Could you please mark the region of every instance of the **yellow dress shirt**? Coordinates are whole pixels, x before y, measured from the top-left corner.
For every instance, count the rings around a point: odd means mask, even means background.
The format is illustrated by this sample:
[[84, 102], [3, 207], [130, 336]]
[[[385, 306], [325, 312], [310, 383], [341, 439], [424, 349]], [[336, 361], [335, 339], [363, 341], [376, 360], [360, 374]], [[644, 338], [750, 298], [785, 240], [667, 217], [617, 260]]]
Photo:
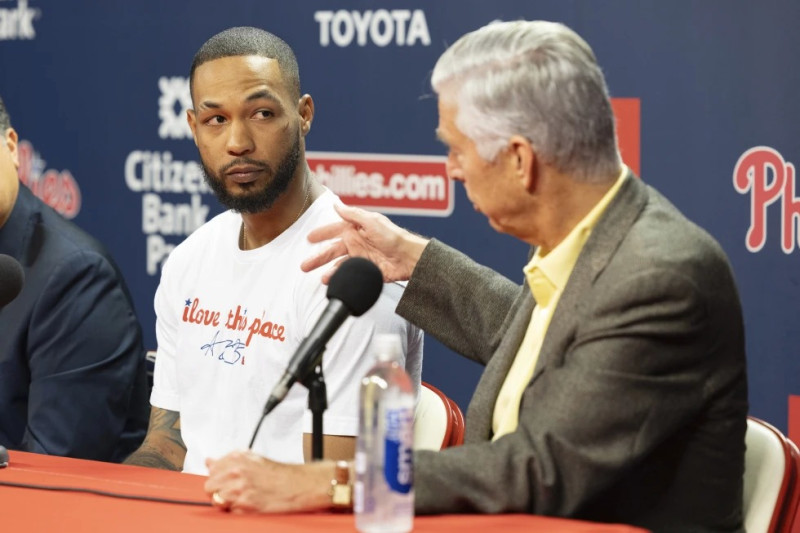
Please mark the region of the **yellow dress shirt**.
[[536, 303], [525, 335], [497, 398], [493, 414], [493, 440], [516, 430], [518, 424], [519, 410], [522, 394], [532, 377], [543, 341], [553, 313], [579, 255], [593, 228], [616, 194], [627, 175], [627, 168], [623, 165], [622, 172], [614, 184], [594, 207], [572, 230], [565, 239], [546, 255], [540, 255], [540, 248], [523, 270]]

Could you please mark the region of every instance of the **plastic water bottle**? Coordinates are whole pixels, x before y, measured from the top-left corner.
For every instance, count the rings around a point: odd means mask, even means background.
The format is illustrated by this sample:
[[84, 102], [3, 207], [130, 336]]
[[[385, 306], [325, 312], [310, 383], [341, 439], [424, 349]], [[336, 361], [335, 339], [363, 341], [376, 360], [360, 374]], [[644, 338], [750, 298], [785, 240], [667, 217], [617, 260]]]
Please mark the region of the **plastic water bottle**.
[[361, 381], [359, 429], [355, 459], [354, 510], [357, 530], [364, 533], [402, 533], [410, 531], [413, 526], [414, 504], [412, 451], [413, 439], [414, 395], [412, 383], [401, 362], [402, 355], [401, 338], [395, 334], [382, 334], [374, 336], [371, 347], [376, 357], [376, 363]]

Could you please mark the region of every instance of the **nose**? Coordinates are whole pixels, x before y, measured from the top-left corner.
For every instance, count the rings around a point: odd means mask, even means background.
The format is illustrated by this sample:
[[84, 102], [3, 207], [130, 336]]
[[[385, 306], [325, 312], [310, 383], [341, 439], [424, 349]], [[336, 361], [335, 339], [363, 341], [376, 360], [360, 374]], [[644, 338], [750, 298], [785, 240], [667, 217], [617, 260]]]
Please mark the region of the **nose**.
[[228, 136], [226, 148], [229, 154], [239, 156], [253, 152], [255, 147], [251, 133], [245, 122], [233, 120], [230, 124], [228, 131]]

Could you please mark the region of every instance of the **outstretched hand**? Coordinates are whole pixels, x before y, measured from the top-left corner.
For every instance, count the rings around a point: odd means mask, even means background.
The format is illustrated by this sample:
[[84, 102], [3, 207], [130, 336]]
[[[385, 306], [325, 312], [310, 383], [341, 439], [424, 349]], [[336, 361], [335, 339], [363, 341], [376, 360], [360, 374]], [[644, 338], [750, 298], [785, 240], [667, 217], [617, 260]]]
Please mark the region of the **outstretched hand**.
[[308, 272], [335, 260], [334, 266], [323, 275], [322, 280], [326, 284], [338, 266], [349, 257], [363, 257], [375, 263], [381, 271], [385, 282], [401, 281], [408, 280], [422, 253], [429, 241], [396, 225], [386, 217], [380, 214], [349, 206], [336, 205], [335, 209], [344, 220], [314, 229], [308, 236], [309, 242], [316, 243], [332, 240], [331, 244], [319, 254], [304, 261], [300, 266], [303, 271]]

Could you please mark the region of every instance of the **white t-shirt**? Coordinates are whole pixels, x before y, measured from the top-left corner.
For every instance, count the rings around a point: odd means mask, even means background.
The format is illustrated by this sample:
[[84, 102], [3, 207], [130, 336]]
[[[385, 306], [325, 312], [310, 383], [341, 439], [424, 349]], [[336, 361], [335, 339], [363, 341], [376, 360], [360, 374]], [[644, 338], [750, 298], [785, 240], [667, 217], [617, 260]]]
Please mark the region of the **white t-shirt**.
[[[311, 245], [305, 237], [313, 228], [340, 220], [332, 206], [340, 200], [331, 191], [324, 192], [292, 226], [262, 248], [242, 252], [238, 246], [241, 216], [228, 210], [203, 225], [172, 251], [162, 270], [161, 281], [155, 296], [158, 347], [151, 400], [152, 406], [180, 413], [182, 438], [187, 447], [184, 472], [207, 474], [205, 461], [248, 446], [269, 395], [301, 341], [307, 336], [327, 304], [326, 287], [320, 280], [324, 267], [305, 274], [298, 266], [323, 245]], [[353, 436], [357, 434], [359, 382], [375, 361], [368, 347], [374, 333], [400, 333], [406, 354], [406, 367], [415, 385], [420, 383], [422, 360], [422, 332], [394, 313], [403, 288], [400, 284], [385, 284], [378, 302], [360, 318], [349, 317], [327, 344], [323, 359], [323, 372], [327, 389], [328, 406], [323, 419], [324, 434]], [[311, 414], [307, 407], [307, 388], [295, 383], [284, 400], [264, 420], [252, 450], [273, 460], [294, 463], [303, 462], [302, 434], [311, 432]]]

